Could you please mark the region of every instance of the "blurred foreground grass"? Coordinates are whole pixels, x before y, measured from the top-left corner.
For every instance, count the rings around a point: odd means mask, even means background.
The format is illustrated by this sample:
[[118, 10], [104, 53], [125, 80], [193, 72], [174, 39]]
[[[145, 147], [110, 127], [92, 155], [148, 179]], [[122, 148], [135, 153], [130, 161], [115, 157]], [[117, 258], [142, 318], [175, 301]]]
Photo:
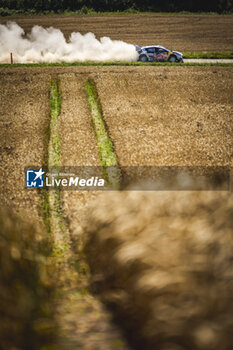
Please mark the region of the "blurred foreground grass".
[[232, 235], [233, 219], [233, 197], [226, 191], [132, 191], [106, 192], [89, 211], [88, 221], [84, 229], [87, 240], [85, 251], [90, 266], [93, 289], [112, 310], [120, 325], [124, 327], [134, 350], [231, 350], [233, 342], [233, 310], [232, 295], [233, 281], [232, 277], [233, 245]]
[[55, 337], [56, 329], [54, 318], [53, 300], [55, 288], [55, 282], [56, 278], [50, 258], [50, 246], [42, 232], [36, 232], [34, 227], [30, 224], [26, 224], [16, 217], [7, 209], [1, 209], [0, 212], [0, 316], [0, 349], [55, 349], [53, 345]]

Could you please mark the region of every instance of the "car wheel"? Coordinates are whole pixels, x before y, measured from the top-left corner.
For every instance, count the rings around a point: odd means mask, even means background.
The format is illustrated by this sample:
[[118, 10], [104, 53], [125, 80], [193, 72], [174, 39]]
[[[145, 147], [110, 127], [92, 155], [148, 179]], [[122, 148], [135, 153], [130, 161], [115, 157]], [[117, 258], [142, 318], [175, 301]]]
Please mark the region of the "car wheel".
[[176, 57], [173, 55], [169, 57], [169, 62], [176, 62]]
[[146, 55], [142, 55], [139, 57], [139, 61], [143, 62], [147, 62], [148, 60], [148, 59]]

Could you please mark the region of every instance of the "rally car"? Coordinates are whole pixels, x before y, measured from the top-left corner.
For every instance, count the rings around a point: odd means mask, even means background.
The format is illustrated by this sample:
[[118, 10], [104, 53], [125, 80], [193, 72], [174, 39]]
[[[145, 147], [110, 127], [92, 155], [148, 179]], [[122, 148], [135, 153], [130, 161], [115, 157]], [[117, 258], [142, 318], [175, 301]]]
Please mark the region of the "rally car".
[[138, 51], [138, 61], [145, 62], [149, 61], [150, 62], [156, 61], [157, 62], [167, 62], [165, 61], [172, 62], [183, 62], [183, 54], [177, 51], [172, 51], [165, 48], [161, 46], [155, 45], [157, 46], [147, 46], [141, 47], [137, 45], [136, 48], [137, 53]]

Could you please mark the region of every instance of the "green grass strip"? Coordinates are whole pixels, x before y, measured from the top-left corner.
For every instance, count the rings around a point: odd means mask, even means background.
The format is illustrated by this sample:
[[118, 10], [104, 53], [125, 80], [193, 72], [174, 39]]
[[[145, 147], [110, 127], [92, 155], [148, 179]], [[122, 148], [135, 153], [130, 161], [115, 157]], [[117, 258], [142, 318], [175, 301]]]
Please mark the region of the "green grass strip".
[[92, 120], [97, 141], [98, 150], [99, 156], [103, 169], [103, 173], [108, 182], [115, 188], [119, 187], [121, 174], [120, 175], [120, 170], [118, 165], [117, 158], [114, 151], [113, 144], [108, 134], [103, 117], [102, 110], [96, 87], [94, 82], [92, 79], [88, 79], [84, 84], [86, 91], [87, 96], [92, 117]]
[[1, 67], [6, 68], [12, 68], [23, 67], [21, 68], [30, 67], [71, 67], [94, 66], [171, 66], [175, 67], [180, 66], [186, 67], [184, 66], [215, 66], [232, 67], [233, 65], [233, 60], [232, 63], [219, 63], [221, 62], [213, 63], [215, 62], [211, 63], [200, 62], [202, 63], [194, 62], [181, 63], [161, 62], [107, 62], [77, 62], [69, 63], [65, 62], [55, 63], [38, 63], [16, 64], [0, 64], [0, 69]]
[[57, 81], [51, 80], [50, 85], [50, 113], [51, 117], [50, 128], [50, 134], [49, 153], [48, 166], [60, 167], [60, 155], [61, 153], [60, 138], [59, 117], [61, 109], [61, 97], [60, 92], [59, 81]]
[[[50, 80], [50, 95], [49, 99], [50, 111], [50, 119], [46, 134], [45, 140], [44, 140], [46, 147], [46, 154], [44, 158], [44, 164], [43, 168], [48, 170], [54, 167], [59, 169], [60, 163], [60, 155], [61, 151], [60, 142], [59, 117], [60, 112], [61, 108], [61, 98], [59, 88], [59, 81]], [[54, 211], [54, 207], [56, 207], [56, 216], [60, 216], [60, 211], [58, 214], [58, 208], [60, 207], [58, 204], [60, 200], [60, 195], [59, 190], [56, 189], [54, 194], [51, 195], [51, 193], [48, 187], [44, 187], [44, 188], [40, 190], [41, 202], [41, 213], [45, 227], [50, 239], [51, 251], [54, 251], [53, 223]]]
[[[77, 290], [78, 287], [77, 282], [79, 274], [85, 275], [89, 272], [88, 268], [81, 258], [72, 252], [72, 242], [69, 233], [68, 225], [64, 219], [63, 215], [61, 199], [61, 188], [58, 186], [54, 188], [49, 187], [44, 197], [45, 203], [49, 209], [50, 216], [49, 220], [52, 245], [51, 261], [55, 267], [56, 276], [55, 319], [57, 322], [57, 339], [58, 343], [54, 349], [69, 348], [70, 343], [69, 339], [72, 338], [72, 343], [75, 342], [75, 348], [78, 348], [79, 339], [74, 339], [68, 318], [70, 315], [73, 320], [78, 315], [71, 309], [78, 298], [74, 299], [73, 290]], [[47, 163], [47, 168], [48, 172], [53, 174], [55, 178], [59, 179], [60, 175], [61, 155], [60, 117], [61, 109], [61, 101], [60, 84], [59, 80], [50, 80], [50, 120]], [[47, 349], [47, 346], [42, 349]]]
[[195, 59], [233, 59], [233, 52], [184, 52], [183, 55], [184, 58]]
[[[61, 160], [61, 150], [60, 129], [60, 125], [59, 120], [61, 109], [61, 103], [60, 84], [59, 80], [50, 80], [50, 136], [48, 148], [48, 171], [52, 173], [56, 173], [56, 179], [59, 179], [60, 166]], [[70, 241], [67, 232], [67, 228], [63, 218], [61, 206], [61, 190], [59, 186], [54, 189], [49, 190], [48, 199], [48, 205], [51, 207], [50, 211], [51, 215], [50, 219], [51, 225], [51, 231], [53, 235], [54, 241], [53, 250], [54, 254], [59, 261], [59, 259], [63, 260], [66, 254], [70, 248]]]

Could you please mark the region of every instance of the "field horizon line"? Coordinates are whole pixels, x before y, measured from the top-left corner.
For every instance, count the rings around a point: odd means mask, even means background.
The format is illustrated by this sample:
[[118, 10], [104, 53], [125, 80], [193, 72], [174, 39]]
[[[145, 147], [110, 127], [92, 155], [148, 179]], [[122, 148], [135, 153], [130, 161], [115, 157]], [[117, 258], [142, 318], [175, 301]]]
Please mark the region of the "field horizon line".
[[83, 66], [171, 66], [175, 67], [179, 66], [216, 66], [233, 67], [233, 58], [231, 62], [187, 62], [182, 63], [162, 62], [69, 62], [71, 63], [65, 62], [43, 63], [12, 63], [14, 64], [6, 63], [0, 63], [0, 68], [8, 68], [31, 67], [71, 67], [78, 66], [76, 67]]

